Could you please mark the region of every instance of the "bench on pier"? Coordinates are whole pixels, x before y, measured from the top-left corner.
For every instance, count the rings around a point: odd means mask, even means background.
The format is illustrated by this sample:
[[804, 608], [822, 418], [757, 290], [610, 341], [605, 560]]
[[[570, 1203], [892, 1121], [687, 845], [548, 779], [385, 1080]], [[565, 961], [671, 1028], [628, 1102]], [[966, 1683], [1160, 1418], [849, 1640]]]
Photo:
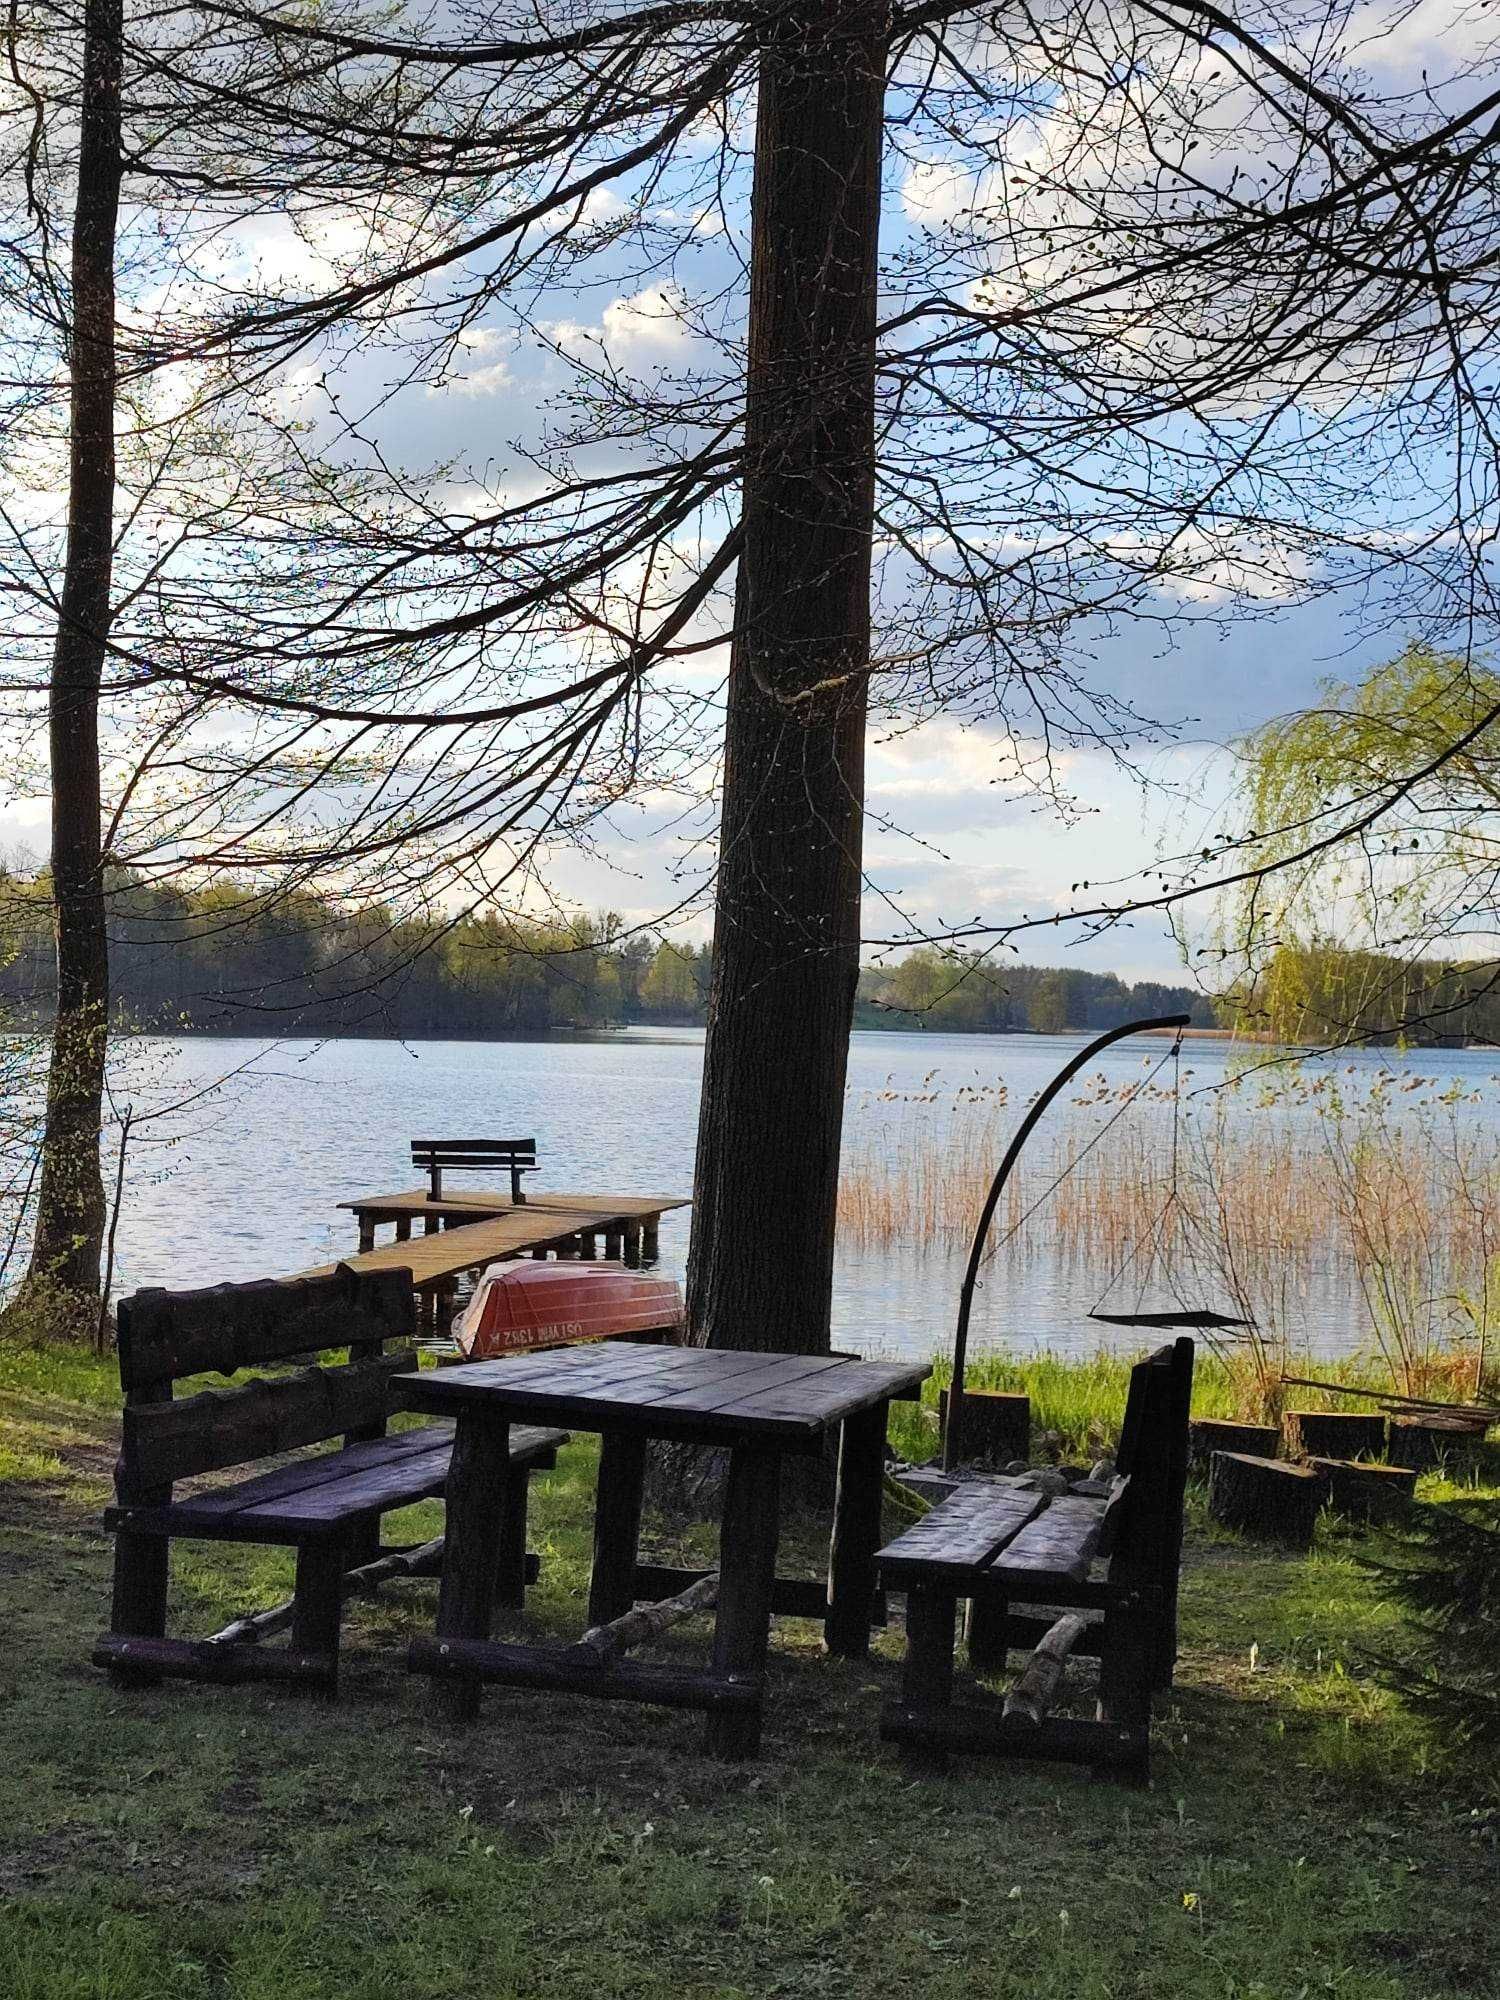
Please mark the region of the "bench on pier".
[[[190, 1292], [141, 1291], [118, 1306], [119, 1365], [125, 1403], [115, 1502], [104, 1521], [116, 1540], [111, 1628], [98, 1641], [92, 1657], [122, 1682], [141, 1685], [169, 1675], [220, 1681], [280, 1680], [336, 1692], [342, 1601], [394, 1577], [440, 1573], [443, 1539], [416, 1547], [382, 1548], [379, 1523], [385, 1513], [445, 1493], [453, 1431], [441, 1422], [387, 1434], [388, 1384], [393, 1374], [414, 1367], [415, 1302], [409, 1270], [356, 1273], [342, 1266], [326, 1276], [222, 1286]], [[296, 1549], [295, 1590], [287, 1603], [243, 1617], [207, 1639], [166, 1636], [169, 1544], [174, 1537], [281, 1545]], [[552, 1429], [512, 1428], [503, 1513], [501, 1596], [514, 1604], [535, 1572], [524, 1548], [529, 1474], [552, 1464], [567, 1433]], [[262, 1369], [347, 1348], [348, 1361], [261, 1374], [236, 1386], [174, 1398], [174, 1382], [184, 1377]], [[339, 1447], [259, 1470], [232, 1483], [173, 1497], [175, 1484], [336, 1440]], [[289, 1647], [263, 1647], [260, 1640], [289, 1625]]]
[[506, 1169], [510, 1174], [512, 1202], [522, 1205], [526, 1198], [521, 1185], [521, 1175], [537, 1171], [537, 1149], [535, 1138], [511, 1139], [414, 1139], [411, 1144], [412, 1164], [429, 1175], [431, 1200], [437, 1202], [443, 1199], [443, 1173], [447, 1171]]
[[[941, 1763], [951, 1750], [1085, 1763], [1143, 1785], [1148, 1781], [1151, 1695], [1171, 1682], [1176, 1652], [1176, 1616], [1194, 1343], [1180, 1338], [1133, 1368], [1115, 1478], [1107, 1494], [1047, 1496], [1003, 1481], [966, 1484], [878, 1554], [880, 1578], [886, 1589], [906, 1592], [908, 1645], [901, 1695], [885, 1712], [881, 1734], [927, 1763]], [[960, 1598], [969, 1601], [969, 1664], [979, 1674], [1001, 1671], [1012, 1648], [1035, 1648], [1003, 1708], [953, 1702], [956, 1608]], [[1100, 1661], [1097, 1719], [1054, 1718], [1048, 1711], [1072, 1652]]]

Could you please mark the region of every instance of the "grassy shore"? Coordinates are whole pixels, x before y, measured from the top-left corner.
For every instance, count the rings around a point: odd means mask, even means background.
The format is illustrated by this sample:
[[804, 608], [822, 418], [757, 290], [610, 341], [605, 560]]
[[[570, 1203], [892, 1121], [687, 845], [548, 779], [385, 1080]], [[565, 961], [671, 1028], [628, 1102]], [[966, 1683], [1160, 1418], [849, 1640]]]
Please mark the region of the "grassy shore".
[[[491, 1692], [478, 1726], [456, 1732], [431, 1715], [428, 1686], [402, 1672], [403, 1640], [432, 1619], [433, 1591], [424, 1585], [352, 1609], [344, 1693], [336, 1708], [269, 1690], [177, 1686], [123, 1695], [86, 1663], [107, 1605], [108, 1546], [97, 1526], [115, 1448], [113, 1371], [83, 1357], [0, 1352], [0, 1552], [5, 1750], [0, 1775], [0, 1994], [14, 2000], [585, 2000], [598, 1996], [862, 1995], [929, 2000], [1161, 2000], [1406, 2000], [1500, 1993], [1500, 1916], [1492, 1896], [1500, 1777], [1432, 1736], [1364, 1674], [1363, 1652], [1401, 1649], [1402, 1631], [1357, 1564], [1357, 1540], [1328, 1526], [1310, 1559], [1285, 1560], [1191, 1526], [1179, 1686], [1160, 1705], [1155, 1789], [1132, 1795], [1065, 1770], [971, 1763], [944, 1780], [910, 1784], [876, 1737], [878, 1709], [894, 1682], [900, 1634], [883, 1635], [869, 1664], [825, 1662], [812, 1624], [777, 1624], [765, 1756], [741, 1767], [706, 1761], [694, 1717]], [[586, 1575], [593, 1453], [581, 1442], [538, 1487], [532, 1538], [546, 1565], [526, 1618], [543, 1635], [576, 1631]], [[199, 1631], [282, 1592], [289, 1566], [274, 1552], [186, 1548], [174, 1571], [174, 1616]], [[1021, 1371], [1042, 1422], [1080, 1444], [1118, 1411], [1119, 1370], [1039, 1362]], [[691, 1656], [703, 1635], [688, 1627], [669, 1650]], [[406, 1528], [435, 1532], [439, 1512], [428, 1507]], [[658, 1524], [655, 1546], [683, 1546]]]

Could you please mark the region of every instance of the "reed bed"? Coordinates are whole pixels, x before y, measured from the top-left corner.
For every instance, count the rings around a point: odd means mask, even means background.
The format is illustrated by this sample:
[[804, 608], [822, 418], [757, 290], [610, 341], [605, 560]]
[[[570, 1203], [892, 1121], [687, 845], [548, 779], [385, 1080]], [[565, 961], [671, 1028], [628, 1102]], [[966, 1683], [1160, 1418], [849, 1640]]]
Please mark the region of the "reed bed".
[[[1302, 1345], [1301, 1308], [1310, 1281], [1348, 1288], [1352, 1321], [1387, 1377], [1411, 1395], [1474, 1387], [1485, 1371], [1500, 1310], [1500, 1118], [1474, 1113], [1484, 1092], [1439, 1090], [1434, 1080], [1386, 1072], [1356, 1089], [1327, 1073], [1197, 1095], [1134, 1083], [1111, 1090], [1098, 1078], [1060, 1110], [1054, 1133], [1038, 1135], [1003, 1195], [987, 1239], [987, 1257], [1014, 1262], [1045, 1260], [1074, 1269], [1108, 1311], [1169, 1302], [1213, 1303], [1254, 1323], [1243, 1337], [1218, 1343], [1239, 1406], [1274, 1410], [1276, 1379]], [[898, 1247], [949, 1256], [967, 1251], [992, 1175], [1020, 1115], [1003, 1088], [957, 1092], [945, 1101], [930, 1079], [922, 1091], [902, 1100], [888, 1095], [854, 1116], [838, 1206], [841, 1240], [864, 1251]]]

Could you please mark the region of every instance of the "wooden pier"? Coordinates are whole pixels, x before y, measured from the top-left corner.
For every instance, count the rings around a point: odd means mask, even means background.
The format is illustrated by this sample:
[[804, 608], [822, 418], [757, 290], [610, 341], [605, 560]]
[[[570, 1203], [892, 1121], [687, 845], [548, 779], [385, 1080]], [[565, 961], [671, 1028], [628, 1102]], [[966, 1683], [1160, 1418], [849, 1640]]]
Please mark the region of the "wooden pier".
[[[540, 1193], [517, 1205], [508, 1194], [479, 1190], [433, 1200], [424, 1189], [363, 1197], [338, 1205], [356, 1213], [361, 1248], [354, 1255], [295, 1274], [302, 1277], [328, 1275], [341, 1264], [357, 1272], [409, 1269], [428, 1329], [447, 1324], [459, 1276], [479, 1272], [493, 1262], [519, 1257], [593, 1258], [599, 1254], [635, 1269], [655, 1262], [659, 1253], [659, 1225], [662, 1214], [691, 1204], [685, 1196]], [[394, 1223], [396, 1240], [376, 1247], [373, 1233], [383, 1223]], [[413, 1236], [413, 1221], [420, 1217], [423, 1231]]]

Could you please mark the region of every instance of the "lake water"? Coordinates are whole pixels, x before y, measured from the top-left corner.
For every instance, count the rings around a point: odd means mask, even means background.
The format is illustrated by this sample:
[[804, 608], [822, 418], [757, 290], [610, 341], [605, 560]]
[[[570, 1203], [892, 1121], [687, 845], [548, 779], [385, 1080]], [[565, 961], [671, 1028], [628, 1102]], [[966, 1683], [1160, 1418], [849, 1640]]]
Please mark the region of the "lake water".
[[[541, 1164], [535, 1187], [690, 1193], [703, 1041], [701, 1030], [639, 1029], [545, 1040], [401, 1043], [371, 1040], [267, 1044], [231, 1038], [141, 1038], [119, 1046], [115, 1099], [150, 1115], [133, 1134], [117, 1245], [115, 1291], [151, 1284], [194, 1286], [291, 1272], [355, 1248], [356, 1225], [339, 1201], [416, 1184], [407, 1148], [412, 1134], [535, 1133]], [[983, 1116], [984, 1143], [999, 1147], [1028, 1102], [1086, 1038], [859, 1033], [851, 1041], [845, 1154], [892, 1155], [919, 1139], [959, 1139], [965, 1121]], [[963, 1254], [907, 1241], [840, 1249], [834, 1307], [834, 1344], [868, 1352], [929, 1354], [950, 1348]], [[1084, 1242], [1045, 1242], [1022, 1261], [996, 1260], [977, 1298], [970, 1349], [1090, 1351], [1109, 1338], [1138, 1342], [1087, 1319], [1107, 1275]], [[1425, 1099], [1446, 1091], [1462, 1124], [1500, 1140], [1497, 1051], [1342, 1055], [1329, 1071], [1358, 1082], [1385, 1068], [1422, 1080]], [[1314, 1268], [1299, 1280], [1308, 1346], [1330, 1352], [1361, 1346], [1368, 1337], [1345, 1271]], [[1194, 1103], [1210, 1104], [1238, 1058], [1222, 1042], [1189, 1042], [1182, 1058]], [[1113, 1088], [1141, 1079], [1165, 1052], [1161, 1041], [1140, 1040], [1110, 1049], [1089, 1068]], [[1069, 1096], [1036, 1135], [1036, 1160], [1053, 1160], [1063, 1132], [1088, 1136], [1109, 1113]], [[663, 1220], [663, 1268], [680, 1273], [687, 1253], [688, 1210]], [[1134, 1110], [1153, 1146], [1169, 1147], [1171, 1113], [1157, 1101]], [[1281, 1114], [1296, 1120], [1319, 1116], [1315, 1093]]]

